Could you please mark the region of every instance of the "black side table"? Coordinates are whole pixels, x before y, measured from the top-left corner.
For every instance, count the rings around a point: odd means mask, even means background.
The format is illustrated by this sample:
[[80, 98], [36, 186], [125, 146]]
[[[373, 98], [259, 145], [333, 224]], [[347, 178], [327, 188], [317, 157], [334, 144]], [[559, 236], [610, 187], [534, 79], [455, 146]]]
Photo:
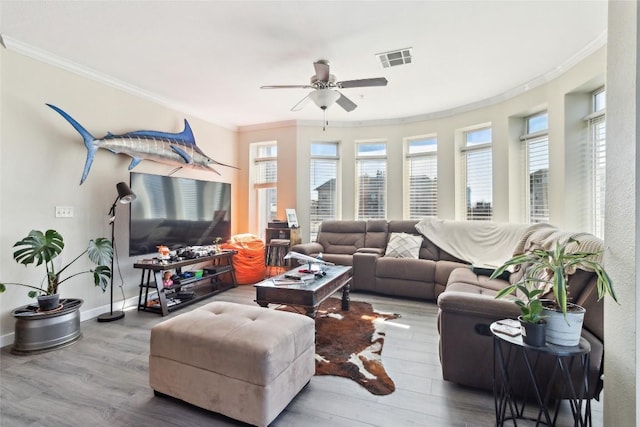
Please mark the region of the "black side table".
[[[511, 420], [515, 426], [518, 419], [535, 421], [536, 425], [555, 426], [562, 400], [551, 394], [555, 385], [561, 384], [560, 396], [569, 402], [575, 426], [592, 426], [591, 403], [588, 397], [589, 386], [588, 382], [590, 343], [582, 337], [578, 346], [567, 347], [548, 344], [543, 347], [533, 347], [523, 343], [521, 335], [509, 336], [496, 330], [497, 321], [489, 325], [494, 338], [494, 362], [493, 377], [494, 399], [497, 426], [503, 426], [505, 422]], [[526, 368], [525, 390], [515, 390], [513, 385], [516, 381], [509, 377], [513, 374], [512, 366], [523, 361]], [[542, 355], [547, 355], [554, 359], [553, 368], [546, 386], [540, 383], [540, 370], [549, 368], [549, 364], [539, 363]], [[526, 404], [534, 401], [528, 394], [528, 389], [532, 389], [538, 408], [537, 417], [530, 417], [525, 414]], [[572, 368], [576, 362], [580, 364], [582, 380], [575, 384], [572, 374]]]

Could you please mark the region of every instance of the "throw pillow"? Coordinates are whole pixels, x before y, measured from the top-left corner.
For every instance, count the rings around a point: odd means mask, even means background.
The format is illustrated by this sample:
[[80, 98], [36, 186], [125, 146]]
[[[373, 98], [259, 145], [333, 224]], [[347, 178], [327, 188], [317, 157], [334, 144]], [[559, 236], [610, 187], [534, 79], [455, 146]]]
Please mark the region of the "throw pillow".
[[422, 236], [405, 233], [391, 233], [389, 241], [387, 245], [386, 251], [384, 256], [388, 257], [405, 258], [412, 258], [416, 259], [419, 258], [419, 251], [423, 240]]

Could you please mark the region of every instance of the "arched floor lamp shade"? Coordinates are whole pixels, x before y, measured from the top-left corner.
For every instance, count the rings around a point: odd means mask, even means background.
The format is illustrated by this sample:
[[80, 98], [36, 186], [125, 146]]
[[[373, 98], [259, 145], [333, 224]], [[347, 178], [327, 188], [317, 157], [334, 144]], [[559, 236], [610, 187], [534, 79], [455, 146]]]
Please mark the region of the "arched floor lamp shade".
[[[127, 204], [136, 199], [136, 196], [125, 182], [119, 182], [116, 186], [118, 194], [109, 211], [109, 221], [111, 225], [111, 238], [112, 246], [115, 247], [114, 231], [116, 210], [116, 206], [119, 200], [123, 204]], [[123, 311], [114, 311], [113, 308], [113, 259], [116, 255], [115, 250], [111, 262], [111, 272], [110, 295], [110, 312], [101, 314], [97, 318], [98, 322], [108, 322], [117, 320], [123, 318], [125, 314]]]

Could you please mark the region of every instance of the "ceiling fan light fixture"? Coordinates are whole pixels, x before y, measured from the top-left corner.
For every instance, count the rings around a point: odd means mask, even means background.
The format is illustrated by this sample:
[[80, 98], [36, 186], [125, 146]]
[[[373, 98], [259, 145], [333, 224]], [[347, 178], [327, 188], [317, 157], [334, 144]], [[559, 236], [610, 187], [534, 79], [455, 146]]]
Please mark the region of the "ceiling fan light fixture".
[[340, 98], [340, 94], [336, 91], [329, 89], [319, 89], [310, 93], [309, 96], [318, 107], [322, 109], [326, 109], [332, 105]]

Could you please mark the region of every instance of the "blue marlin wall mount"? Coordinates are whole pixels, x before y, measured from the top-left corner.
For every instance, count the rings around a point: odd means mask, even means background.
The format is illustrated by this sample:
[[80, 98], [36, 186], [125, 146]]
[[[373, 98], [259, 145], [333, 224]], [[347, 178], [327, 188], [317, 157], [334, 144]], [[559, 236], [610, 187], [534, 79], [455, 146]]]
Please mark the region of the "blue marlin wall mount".
[[109, 133], [101, 138], [96, 138], [66, 112], [53, 104], [46, 104], [69, 122], [83, 138], [87, 151], [87, 156], [80, 184], [86, 180], [92, 165], [95, 154], [100, 147], [116, 154], [126, 154], [132, 158], [128, 170], [132, 169], [144, 159], [176, 166], [170, 174], [184, 167], [211, 171], [221, 175], [212, 165], [218, 165], [237, 169], [236, 167], [218, 162], [205, 155], [196, 144], [194, 136], [188, 121], [184, 119], [185, 129], [179, 133], [171, 133], [143, 130], [117, 135]]

